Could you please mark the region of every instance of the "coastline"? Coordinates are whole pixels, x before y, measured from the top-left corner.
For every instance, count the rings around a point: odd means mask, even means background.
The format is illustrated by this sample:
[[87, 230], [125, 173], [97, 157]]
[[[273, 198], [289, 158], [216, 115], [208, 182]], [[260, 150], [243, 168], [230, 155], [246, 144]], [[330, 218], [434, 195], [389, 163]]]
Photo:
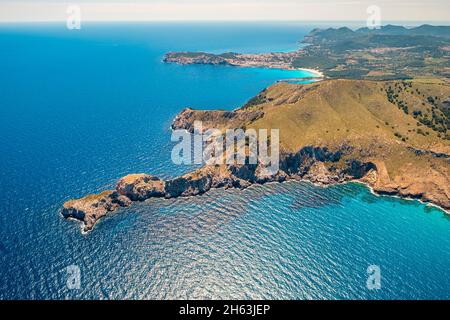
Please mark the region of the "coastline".
[[[338, 187], [349, 184], [357, 184], [367, 188], [370, 193], [377, 197], [382, 197], [393, 198], [404, 201], [416, 201], [425, 207], [429, 206], [437, 209], [446, 215], [450, 215], [450, 211], [434, 203], [416, 198], [405, 196], [398, 194], [392, 194], [377, 192], [367, 181], [363, 181], [364, 177], [363, 178], [338, 181], [331, 180], [324, 182], [319, 179], [314, 180], [313, 177], [306, 178], [295, 176], [284, 175], [284, 176], [273, 177], [273, 180], [247, 182], [247, 184], [238, 186], [228, 185], [212, 187], [204, 190], [189, 191], [189, 193], [172, 196], [164, 196], [153, 194], [136, 200], [132, 200], [129, 204], [117, 207], [112, 210], [107, 209], [91, 221], [80, 218], [73, 214], [74, 209], [78, 212], [84, 211], [84, 216], [92, 216], [89, 210], [83, 211], [87, 208], [79, 209], [77, 204], [71, 208], [65, 208], [60, 213], [62, 217], [70, 221], [79, 222], [82, 235], [86, 235], [90, 233], [98, 223], [105, 218], [111, 216], [116, 213], [118, 209], [124, 209], [130, 206], [135, 202], [139, 202], [144, 203], [153, 198], [158, 198], [162, 200], [167, 200], [180, 197], [187, 198], [198, 197], [212, 190], [220, 190], [235, 189], [239, 192], [245, 192], [246, 189], [255, 188], [259, 186], [276, 184], [291, 183], [307, 183], [319, 188], [328, 188], [334, 186]], [[125, 195], [130, 196], [134, 192], [140, 193], [136, 187], [154, 189], [154, 185], [142, 185], [141, 181], [136, 180], [129, 181], [126, 187], [127, 190], [132, 189], [131, 193]], [[119, 182], [130, 176], [143, 176], [146, 174], [132, 174], [122, 178]], [[75, 201], [83, 203], [85, 198], [76, 199]], [[184, 178], [182, 177], [176, 179]]]
[[395, 194], [381, 193], [376, 191], [371, 185], [366, 182], [357, 180], [353, 181], [345, 182], [342, 184], [349, 183], [354, 183], [362, 185], [367, 188], [369, 189], [370, 193], [377, 197], [385, 197], [394, 198], [407, 201], [416, 201], [425, 206], [433, 207], [437, 209], [450, 216], [450, 210], [448, 210], [434, 203], [411, 197], [399, 195], [400, 194]]
[[[168, 52], [163, 57], [162, 62], [167, 63], [176, 63], [182, 65], [191, 65], [195, 64], [204, 65], [226, 65], [238, 67], [255, 68], [262, 68], [283, 70], [290, 71], [299, 71], [308, 72], [310, 78], [324, 78], [325, 74], [319, 69], [295, 67], [289, 62], [281, 61], [277, 53], [259, 54], [238, 54], [234, 57], [224, 57], [221, 55], [205, 53], [194, 53], [194, 56], [190, 56], [191, 52]], [[293, 55], [290, 51], [289, 55]]]
[[[380, 197], [393, 198], [406, 201], [416, 201], [426, 207], [432, 207], [437, 209], [443, 213], [450, 216], [450, 211], [438, 205], [431, 202], [424, 201], [420, 199], [393, 194], [385, 194], [375, 191], [373, 187], [369, 183], [359, 180], [359, 179], [327, 184], [314, 182], [310, 180], [306, 179], [288, 179], [281, 182], [273, 181], [265, 183], [268, 185], [278, 183], [293, 183], [297, 182], [308, 183], [316, 187], [321, 188], [327, 188], [333, 186], [341, 186], [349, 184], [355, 184], [360, 185], [368, 189], [371, 194], [379, 198]], [[263, 184], [252, 184], [249, 188], [256, 186]]]
[[[408, 149], [409, 144], [400, 144], [392, 132], [392, 137], [386, 133], [374, 137], [363, 127], [349, 127], [357, 134], [353, 141], [348, 141], [348, 135], [344, 133], [340, 142], [334, 140], [324, 143], [305, 141], [297, 146], [290, 140], [292, 151], [283, 154], [277, 172], [269, 176], [263, 175], [264, 164], [252, 165], [230, 165], [204, 166], [181, 176], [166, 180], [144, 173], [131, 174], [121, 178], [114, 189], [65, 202], [62, 211], [64, 218], [72, 217], [85, 222], [81, 229], [87, 232], [92, 229], [98, 220], [122, 207], [129, 207], [134, 202], [140, 202], [154, 197], [171, 198], [195, 196], [203, 194], [212, 189], [228, 188], [245, 189], [252, 185], [293, 180], [308, 181], [314, 184], [324, 186], [353, 182], [363, 183], [375, 194], [422, 201], [425, 205], [431, 203], [444, 212], [449, 214], [450, 202], [448, 196], [447, 177], [439, 169], [445, 170], [446, 163], [439, 158], [433, 158], [431, 154], [414, 152]], [[275, 118], [275, 124], [281, 126], [285, 125], [284, 118], [276, 118], [280, 114], [280, 102], [285, 103], [293, 94], [293, 90], [302, 90], [303, 99], [290, 102], [289, 107], [294, 103], [299, 104], [293, 111], [296, 115], [300, 111], [328, 122], [328, 114], [324, 110], [339, 112], [344, 117], [349, 117], [348, 113], [358, 111], [347, 108], [333, 109], [342, 93], [358, 91], [368, 94], [377, 94], [381, 103], [385, 103], [388, 110], [394, 110], [383, 93], [383, 86], [372, 82], [328, 80], [315, 85], [297, 87], [286, 84], [276, 84], [263, 91], [257, 96], [258, 108], [239, 108], [233, 111], [213, 110], [197, 110], [186, 108], [173, 119], [171, 129], [180, 129], [192, 132], [195, 120], [203, 121], [204, 128], [224, 129], [230, 127], [239, 127], [252, 121], [264, 121], [260, 114]], [[414, 170], [401, 170], [388, 173], [392, 166], [386, 166], [385, 160], [394, 160], [401, 153], [401, 164], [409, 158], [416, 163]], [[308, 108], [306, 93], [316, 104], [321, 102], [313, 99], [324, 94], [329, 94], [331, 90], [336, 94], [330, 105], [322, 103], [322, 108]], [[296, 123], [292, 126], [288, 124], [284, 127], [298, 134], [300, 125]], [[411, 121], [408, 114], [396, 113], [400, 121]], [[354, 104], [360, 112], [369, 111], [366, 106]], [[430, 171], [429, 161], [433, 161], [434, 171]], [[315, 124], [316, 128], [320, 128], [322, 122], [317, 120]], [[348, 101], [341, 101], [341, 105], [347, 105]], [[411, 138], [421, 140], [421, 135]], [[337, 132], [341, 131], [342, 127], [337, 127]], [[376, 124], [383, 119], [376, 119]]]
[[[338, 47], [330, 42], [320, 47], [310, 46], [288, 70], [257, 67], [235, 68], [231, 65], [185, 65], [161, 62], [164, 54], [170, 50], [208, 50], [218, 54], [227, 51], [250, 53], [297, 50], [295, 43], [315, 27], [364, 26], [365, 22], [337, 21], [250, 21], [168, 21], [154, 22], [112, 21], [92, 24], [82, 17], [81, 30], [67, 30], [62, 22], [9, 25], [2, 30], [5, 70], [17, 71], [16, 77], [4, 73], [3, 115], [3, 227], [0, 242], [2, 277], [0, 296], [5, 300], [156, 300], [169, 300], [167, 313], [181, 313], [171, 305], [186, 299], [200, 300], [195, 306], [205, 306], [201, 300], [268, 299], [268, 317], [275, 316], [274, 300], [354, 300], [450, 300], [450, 206], [440, 207], [401, 190], [431, 180], [450, 190], [450, 140], [436, 138], [436, 132], [418, 120], [429, 118], [450, 102], [450, 77], [440, 80], [429, 75], [443, 76], [446, 55], [435, 60], [441, 49], [421, 60], [423, 49], [403, 47], [401, 40], [392, 42], [399, 50], [377, 49], [378, 36], [358, 53], [350, 44], [336, 55], [326, 49]], [[297, 177], [281, 182], [250, 185], [247, 189], [231, 188], [211, 189], [208, 193], [176, 198], [152, 198], [107, 212], [89, 232], [84, 221], [61, 214], [64, 201], [115, 188], [118, 180], [129, 173], [148, 173], [167, 181], [198, 169], [200, 134], [214, 125], [247, 134], [266, 128], [269, 139], [273, 129], [280, 131], [281, 152], [296, 152], [304, 146], [328, 147], [331, 152], [346, 151], [342, 161], [324, 163], [328, 169], [340, 169], [346, 160], [385, 161], [390, 179], [400, 185], [399, 194], [378, 193], [379, 185], [357, 180], [326, 184]], [[188, 162], [187, 147], [179, 153], [186, 164], [178, 164], [174, 148], [188, 141], [189, 127], [181, 130], [170, 126], [183, 108], [193, 108], [195, 118], [205, 123], [190, 136], [192, 152]], [[409, 116], [398, 106], [387, 102], [388, 85], [409, 108]], [[411, 74], [424, 69], [423, 76], [394, 83], [391, 79], [411, 67]], [[305, 172], [313, 163], [299, 156], [290, 172]], [[375, 67], [370, 83], [361, 81], [350, 87], [347, 79], [363, 77]], [[447, 175], [449, 183], [440, 183], [433, 175], [435, 167]], [[431, 44], [430, 51], [438, 43], [437, 37], [416, 37]], [[308, 68], [325, 73], [325, 78], [313, 78]], [[428, 96], [438, 96], [437, 108], [426, 102]], [[270, 13], [281, 16], [304, 13], [280, 11]], [[275, 138], [267, 141], [269, 156]], [[360, 59], [340, 60], [346, 54]], [[424, 111], [414, 120], [414, 110]], [[428, 193], [434, 187], [430, 184], [423, 189]], [[408, 140], [393, 136], [397, 131]], [[340, 65], [332, 68], [335, 57]], [[365, 60], [373, 54], [378, 60]], [[406, 176], [404, 183], [395, 176]], [[221, 122], [231, 116], [233, 122]], [[420, 129], [429, 136], [415, 133]]]
[[[260, 68], [290, 71], [302, 71], [307, 72], [311, 74], [306, 77], [301, 77], [297, 79], [314, 78], [325, 78], [325, 74], [321, 71], [318, 69], [303, 68], [285, 67], [277, 65], [271, 66], [273, 65], [267, 65], [263, 64], [259, 65], [243, 64], [235, 64], [229, 63], [230, 66], [238, 67], [243, 68]], [[281, 81], [283, 80], [278, 80]]]
[[298, 68], [294, 70], [296, 70], [305, 71], [310, 73], [314, 75], [312, 76], [315, 78], [325, 78], [325, 76], [323, 72], [322, 72], [318, 69], [301, 68]]
[[[260, 64], [262, 65], [235, 64], [237, 63], [227, 63], [227, 65], [231, 67], [244, 68], [257, 68], [277, 70], [292, 71], [303, 71], [312, 74], [305, 77], [300, 77], [295, 79], [306, 79], [311, 78], [318, 79], [322, 79], [326, 78], [324, 73], [318, 69], [302, 68], [297, 68], [275, 65], [276, 66]], [[169, 62], [162, 60], [165, 63], [175, 63], [180, 65], [193, 64], [200, 64], [207, 65], [211, 63], [189, 63], [173, 62]], [[277, 81], [285, 81], [281, 79]]]

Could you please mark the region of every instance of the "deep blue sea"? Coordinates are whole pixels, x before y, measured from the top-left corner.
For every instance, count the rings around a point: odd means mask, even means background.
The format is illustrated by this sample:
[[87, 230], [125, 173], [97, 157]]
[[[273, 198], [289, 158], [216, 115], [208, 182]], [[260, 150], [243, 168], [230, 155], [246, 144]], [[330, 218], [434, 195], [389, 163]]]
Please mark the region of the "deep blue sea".
[[[175, 115], [185, 107], [234, 109], [277, 80], [303, 76], [301, 72], [218, 66], [184, 66], [161, 63], [164, 52], [174, 50], [259, 52], [284, 51], [298, 48], [298, 41], [315, 26], [290, 23], [189, 23], [83, 24], [81, 30], [68, 30], [61, 24], [0, 25], [0, 299], [41, 299], [229, 298], [272, 299], [450, 299], [450, 218], [441, 211], [416, 202], [372, 195], [364, 186], [353, 184], [321, 188], [300, 182], [254, 186], [246, 190], [215, 190], [203, 196], [168, 200], [156, 199], [134, 205], [100, 221], [92, 232], [82, 235], [78, 223], [62, 219], [58, 211], [66, 200], [113, 187], [116, 180], [127, 173], [146, 172], [167, 178], [186, 172], [192, 168], [172, 164], [169, 126]], [[368, 265], [378, 265], [381, 272], [381, 289], [369, 290], [366, 285]], [[67, 266], [78, 265], [81, 273], [81, 289], [70, 290], [67, 286]]]

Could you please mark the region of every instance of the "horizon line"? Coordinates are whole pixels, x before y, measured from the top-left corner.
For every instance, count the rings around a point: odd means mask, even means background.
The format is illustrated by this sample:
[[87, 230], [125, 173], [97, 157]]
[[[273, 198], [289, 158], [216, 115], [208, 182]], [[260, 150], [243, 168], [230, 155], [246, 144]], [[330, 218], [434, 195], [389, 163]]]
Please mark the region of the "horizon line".
[[[365, 23], [367, 20], [351, 20], [347, 19], [337, 20], [322, 20], [310, 19], [294, 20], [260, 19], [229, 19], [225, 20], [211, 19], [129, 19], [131, 20], [123, 19], [83, 19], [82, 22], [95, 22], [99, 23], [108, 22], [175, 22], [215, 22], [219, 23], [228, 22], [268, 22], [291, 23], [303, 23], [301, 22], [309, 23], [313, 22], [324, 23], [344, 22], [359, 23]], [[446, 25], [450, 25], [450, 21], [440, 20], [386, 20], [386, 23], [380, 25], [385, 26], [394, 23], [421, 23], [425, 24], [438, 23], [443, 23]], [[11, 23], [55, 23], [66, 22], [66, 19], [62, 19], [44, 20], [41, 19], [37, 20], [0, 20], [0, 23], [6, 24]]]

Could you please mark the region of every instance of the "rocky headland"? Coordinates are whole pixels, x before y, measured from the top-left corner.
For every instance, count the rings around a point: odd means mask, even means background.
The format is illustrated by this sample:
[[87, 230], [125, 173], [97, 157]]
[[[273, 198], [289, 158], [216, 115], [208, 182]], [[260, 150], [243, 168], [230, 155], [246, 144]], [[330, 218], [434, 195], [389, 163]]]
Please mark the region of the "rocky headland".
[[253, 184], [262, 184], [270, 182], [281, 182], [292, 179], [299, 180], [308, 180], [312, 182], [325, 185], [345, 182], [360, 179], [376, 168], [372, 163], [362, 163], [356, 160], [347, 162], [347, 167], [331, 172], [324, 163], [332, 163], [339, 160], [341, 152], [331, 152], [325, 148], [306, 147], [295, 154], [284, 155], [281, 164], [281, 169], [278, 173], [271, 176], [261, 175], [261, 167], [257, 165], [219, 165], [205, 166], [195, 171], [174, 179], [164, 181], [145, 173], [127, 175], [119, 180], [115, 190], [109, 190], [97, 195], [89, 195], [79, 199], [67, 201], [64, 205], [62, 211], [63, 217], [77, 219], [83, 223], [82, 230], [85, 232], [90, 231], [98, 220], [121, 207], [129, 207], [133, 202], [142, 201], [156, 197], [170, 198], [194, 196], [202, 194], [214, 188], [235, 188], [244, 189]]
[[203, 52], [170, 52], [165, 55], [163, 62], [185, 64], [199, 64], [222, 65], [229, 65], [247, 67], [262, 67], [293, 70], [292, 62], [295, 57], [295, 53], [277, 53], [255, 54], [227, 53], [217, 55]]
[[323, 78], [324, 74], [316, 68], [310, 68], [294, 66], [293, 64], [298, 54], [298, 52], [250, 54], [234, 53], [213, 54], [202, 52], [169, 52], [164, 57], [163, 62], [170, 63], [176, 63], [184, 65], [195, 64], [220, 65], [226, 65], [242, 67], [257, 67], [277, 69], [288, 70], [303, 70], [308, 72], [312, 75], [301, 79], [314, 79]]
[[[443, 127], [437, 125], [429, 126], [422, 124], [427, 109], [432, 109], [442, 119], [445, 115], [450, 93], [449, 84], [423, 81], [408, 82], [394, 81], [331, 80], [307, 85], [298, 85], [282, 83], [276, 84], [263, 91], [242, 107], [233, 111], [184, 109], [173, 121], [172, 128], [192, 131], [194, 121], [201, 120], [204, 128], [215, 128], [222, 130], [229, 128], [279, 128], [281, 150], [279, 171], [272, 175], [262, 174], [262, 164], [226, 165], [207, 165], [195, 171], [173, 179], [165, 180], [146, 174], [132, 174], [119, 179], [115, 189], [69, 201], [63, 205], [62, 216], [81, 221], [83, 231], [90, 231], [99, 219], [120, 208], [130, 206], [133, 202], [146, 200], [153, 197], [168, 198], [195, 196], [216, 188], [246, 188], [253, 184], [294, 180], [306, 180], [321, 185], [327, 185], [352, 181], [363, 182], [377, 193], [416, 199], [439, 206], [448, 212], [450, 208], [450, 149], [448, 136], [442, 133]], [[394, 102], [391, 98], [394, 87], [396, 97]], [[406, 111], [404, 105], [410, 107]]]

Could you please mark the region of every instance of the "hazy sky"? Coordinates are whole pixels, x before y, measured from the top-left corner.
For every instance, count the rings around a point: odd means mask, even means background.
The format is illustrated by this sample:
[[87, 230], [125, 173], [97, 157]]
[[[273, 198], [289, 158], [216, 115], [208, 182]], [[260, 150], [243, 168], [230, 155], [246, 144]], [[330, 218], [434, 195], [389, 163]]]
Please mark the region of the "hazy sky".
[[330, 21], [348, 20], [364, 21], [368, 18], [367, 8], [372, 5], [380, 6], [382, 21], [449, 21], [450, 0], [306, 0], [164, 0], [75, 0], [70, 2], [54, 0], [18, 0], [14, 1], [0, 0], [0, 21], [64, 21], [67, 17], [67, 7], [72, 4], [77, 5], [81, 8], [82, 21], [97, 21], [168, 20], [287, 20], [306, 21], [310, 20], [319, 21], [323, 20]]

